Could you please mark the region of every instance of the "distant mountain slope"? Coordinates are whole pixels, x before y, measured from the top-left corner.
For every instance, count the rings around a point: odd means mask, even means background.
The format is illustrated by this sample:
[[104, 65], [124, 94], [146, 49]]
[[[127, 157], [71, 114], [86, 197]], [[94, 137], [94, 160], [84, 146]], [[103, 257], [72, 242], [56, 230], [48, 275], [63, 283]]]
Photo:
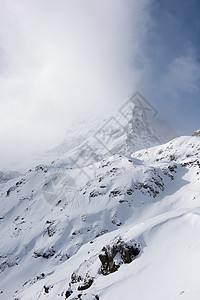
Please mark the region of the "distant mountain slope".
[[57, 164], [63, 164], [64, 163], [69, 166], [74, 165], [78, 167], [82, 167], [101, 160], [106, 157], [113, 154], [130, 155], [138, 150], [162, 144], [178, 136], [167, 124], [156, 117], [157, 112], [140, 93], [136, 93], [132, 98], [119, 108], [117, 112], [109, 117], [102, 123], [98, 121], [88, 120], [78, 123], [69, 130], [69, 135], [67, 132], [65, 139], [61, 145], [52, 150], [52, 154], [57, 156], [56, 160]]
[[54, 161], [54, 165], [65, 165], [69, 167], [82, 167], [100, 161], [110, 155], [117, 153], [123, 155], [130, 155], [136, 151], [165, 143], [179, 135], [165, 122], [158, 119], [156, 109], [138, 92], [121, 106], [111, 111], [105, 109], [104, 119], [102, 121], [102, 115], [88, 114], [87, 118], [79, 120], [68, 129], [62, 143], [56, 147], [50, 150], [27, 154], [22, 157], [19, 156], [17, 161], [11, 162], [5, 165], [2, 162], [0, 169], [3, 167], [16, 170], [21, 173], [25, 173], [29, 169], [39, 164], [50, 164]]
[[193, 136], [200, 136], [200, 129], [196, 130], [193, 134]]
[[199, 188], [200, 176], [200, 137], [179, 137], [165, 144], [137, 151], [131, 155], [114, 154], [84, 168], [69, 167], [60, 162], [48, 165], [41, 165], [31, 170], [25, 175], [2, 184], [0, 188], [0, 228], [1, 232], [0, 259], [0, 283], [1, 299], [49, 299], [116, 300], [133, 298], [145, 300], [194, 299], [200, 298], [199, 279], [200, 273], [199, 267], [200, 194]]
[[19, 177], [21, 174], [19, 172], [13, 171], [0, 171], [0, 183], [4, 183], [12, 179]]

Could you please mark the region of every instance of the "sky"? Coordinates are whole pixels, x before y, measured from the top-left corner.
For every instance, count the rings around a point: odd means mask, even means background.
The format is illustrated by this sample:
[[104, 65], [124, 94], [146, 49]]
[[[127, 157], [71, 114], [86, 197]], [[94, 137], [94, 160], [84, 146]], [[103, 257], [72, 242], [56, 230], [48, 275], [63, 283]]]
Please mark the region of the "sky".
[[199, 128], [200, 94], [200, 4], [199, 0], [59, 0], [0, 0], [0, 156], [2, 161], [11, 160], [19, 154], [51, 148], [59, 144], [62, 140], [68, 127], [72, 121], [81, 119], [88, 113], [95, 115], [103, 115], [105, 110], [120, 107], [135, 91], [140, 91], [158, 111], [158, 117], [165, 120], [182, 135], [192, 134], [195, 129]]

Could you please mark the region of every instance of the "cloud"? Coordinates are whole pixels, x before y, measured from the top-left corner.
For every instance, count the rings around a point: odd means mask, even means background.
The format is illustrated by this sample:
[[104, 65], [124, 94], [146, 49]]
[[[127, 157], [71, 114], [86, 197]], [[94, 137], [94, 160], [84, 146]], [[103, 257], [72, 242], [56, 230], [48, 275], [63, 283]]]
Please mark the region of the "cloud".
[[97, 114], [98, 108], [108, 106], [127, 99], [131, 92], [136, 90], [140, 80], [142, 71], [142, 44], [150, 26], [151, 22], [148, 11], [149, 0], [134, 1], [128, 0], [83, 0], [61, 0], [57, 1], [51, 0], [21, 0], [17, 1], [11, 0], [4, 1], [0, 0], [0, 113], [1, 127], [0, 131], [1, 145], [1, 151], [7, 152], [14, 144], [16, 151], [41, 149], [51, 147], [60, 142], [71, 119], [76, 118], [86, 110], [93, 110]]
[[[157, 108], [159, 115], [173, 125], [184, 128], [183, 132], [190, 132], [194, 128], [199, 127], [199, 118], [198, 114], [200, 69], [195, 34], [191, 35], [189, 24], [184, 22], [188, 9], [180, 10], [181, 3], [174, 9], [173, 3], [159, 2], [155, 0], [83, 0], [17, 0], [0, 0], [0, 118], [1, 122], [0, 131], [0, 156], [3, 162], [7, 160], [11, 161], [17, 154], [54, 147], [62, 141], [67, 128], [73, 120], [78, 120], [88, 112], [99, 118], [104, 115], [105, 111], [121, 106], [132, 94], [138, 90]], [[193, 20], [192, 32], [197, 21]], [[188, 33], [184, 39], [182, 32]], [[191, 14], [196, 11], [193, 7]]]

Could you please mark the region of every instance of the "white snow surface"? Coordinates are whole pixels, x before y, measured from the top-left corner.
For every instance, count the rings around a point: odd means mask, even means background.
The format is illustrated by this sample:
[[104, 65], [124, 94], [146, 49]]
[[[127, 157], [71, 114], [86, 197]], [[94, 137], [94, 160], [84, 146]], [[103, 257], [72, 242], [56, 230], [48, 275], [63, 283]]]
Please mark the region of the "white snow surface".
[[[74, 291], [67, 299], [99, 300], [116, 300], [127, 299], [150, 300], [200, 300], [200, 288], [199, 284], [200, 272], [200, 241], [199, 237], [200, 227], [200, 137], [180, 137], [166, 143], [134, 152], [132, 138], [129, 145], [132, 151], [128, 151], [128, 144], [120, 144], [120, 135], [116, 145], [116, 153], [108, 155], [80, 168], [66, 163], [64, 156], [51, 164], [39, 165], [23, 175], [0, 184], [0, 230], [1, 234], [0, 255], [0, 299], [10, 300], [15, 299], [25, 300], [48, 299], [66, 299], [66, 290]], [[104, 246], [113, 245], [120, 239], [129, 244], [135, 242], [140, 244], [141, 250], [131, 263], [123, 263], [117, 271], [103, 276], [99, 256]], [[72, 273], [83, 278], [92, 278], [92, 285], [83, 291], [77, 289], [83, 284], [83, 280], [72, 283]]]

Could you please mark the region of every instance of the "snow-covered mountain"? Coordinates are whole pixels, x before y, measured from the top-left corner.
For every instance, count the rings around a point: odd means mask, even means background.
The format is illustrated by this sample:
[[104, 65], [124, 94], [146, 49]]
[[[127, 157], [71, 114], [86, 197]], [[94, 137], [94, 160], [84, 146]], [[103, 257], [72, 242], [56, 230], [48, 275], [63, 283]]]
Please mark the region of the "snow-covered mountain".
[[[4, 167], [13, 169], [23, 173], [39, 164], [50, 164], [53, 162], [58, 165], [65, 165], [69, 167], [80, 167], [91, 164], [116, 153], [129, 155], [138, 150], [158, 145], [166, 142], [178, 136], [176, 132], [165, 122], [158, 119], [156, 110], [141, 94], [137, 92], [126, 102], [121, 106], [119, 106], [114, 109], [105, 111], [102, 118], [102, 113], [98, 114], [92, 114], [88, 113], [86, 117], [78, 120], [69, 127], [62, 143], [56, 147], [50, 150], [31, 153], [18, 157], [17, 161], [11, 161], [9, 165], [4, 165]], [[2, 162], [0, 163], [0, 171], [2, 167]]]
[[198, 279], [200, 275], [198, 264], [199, 260], [200, 198], [199, 184], [200, 176], [200, 137], [180, 137], [166, 144], [139, 151], [130, 156], [115, 154], [91, 166], [81, 169], [52, 166], [39, 166], [16, 180], [1, 184], [1, 225], [0, 266], [1, 270], [0, 281], [2, 299], [77, 299], [121, 299], [122, 295], [126, 299], [130, 299], [131, 295], [138, 299], [198, 299], [200, 295]]
[[[125, 106], [120, 110], [121, 120], [114, 117], [106, 122], [107, 126], [113, 122], [112, 132], [103, 143], [96, 126], [87, 127], [86, 133], [74, 128], [74, 141], [72, 132], [68, 144], [66, 139], [62, 145], [49, 154], [49, 158], [56, 157], [54, 161], [36, 166], [23, 175], [0, 183], [0, 230], [1, 234], [0, 255], [0, 299], [18, 299], [22, 300], [51, 299], [114, 300], [125, 299], [158, 300], [200, 299], [199, 281], [200, 273], [199, 265], [200, 195], [199, 185], [200, 179], [200, 136], [180, 137], [164, 143], [166, 131], [171, 132], [154, 119], [155, 112], [152, 107], [142, 109], [134, 104], [127, 110], [131, 113], [126, 120], [127, 115], [123, 110]], [[90, 151], [83, 148], [85, 141], [90, 147]], [[73, 159], [78, 152], [77, 160]]]
[[21, 174], [19, 172], [15, 171], [11, 171], [5, 170], [7, 171], [0, 171], [0, 183], [4, 183], [12, 179], [19, 177]]
[[68, 129], [64, 141], [57, 147], [48, 152], [56, 163], [61, 165], [82, 167], [102, 160], [102, 159], [114, 154], [130, 155], [138, 150], [162, 144], [177, 137], [177, 133], [167, 124], [157, 118], [157, 112], [145, 98], [141, 94], [137, 92], [126, 102], [112, 114], [107, 114], [103, 122], [96, 117], [85, 120], [72, 125], [72, 127]]

